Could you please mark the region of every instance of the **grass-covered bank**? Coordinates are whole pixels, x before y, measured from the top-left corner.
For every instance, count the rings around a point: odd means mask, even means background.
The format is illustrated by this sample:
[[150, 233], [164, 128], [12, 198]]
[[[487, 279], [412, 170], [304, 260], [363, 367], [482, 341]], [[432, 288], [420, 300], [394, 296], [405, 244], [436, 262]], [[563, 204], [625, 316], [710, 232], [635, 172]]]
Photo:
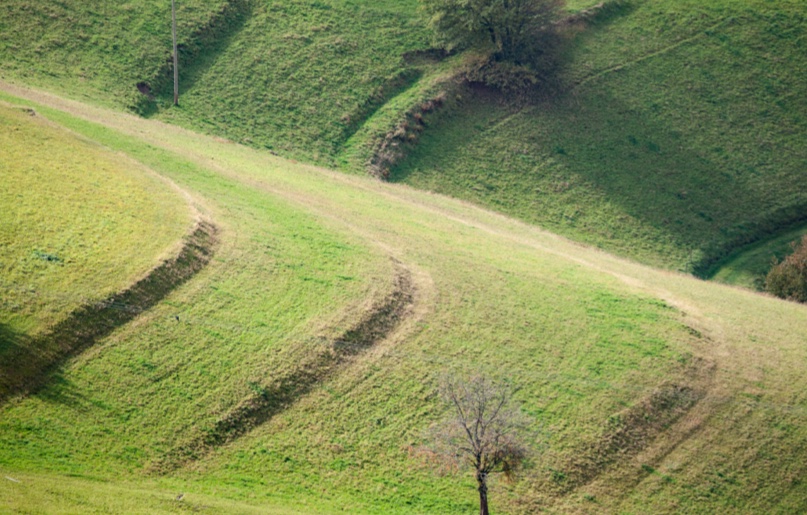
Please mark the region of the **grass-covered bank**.
[[393, 172], [393, 178], [411, 185], [467, 199], [582, 240], [657, 265], [701, 273], [735, 249], [807, 216], [807, 199], [802, 178], [807, 146], [807, 96], [802, 72], [807, 66], [804, 49], [807, 32], [807, 11], [801, 2], [648, 2], [633, 0], [609, 19], [586, 27], [569, 42], [567, 62], [558, 79], [562, 85], [557, 95], [522, 107], [480, 91], [456, 110], [443, 116], [421, 137], [421, 144]]

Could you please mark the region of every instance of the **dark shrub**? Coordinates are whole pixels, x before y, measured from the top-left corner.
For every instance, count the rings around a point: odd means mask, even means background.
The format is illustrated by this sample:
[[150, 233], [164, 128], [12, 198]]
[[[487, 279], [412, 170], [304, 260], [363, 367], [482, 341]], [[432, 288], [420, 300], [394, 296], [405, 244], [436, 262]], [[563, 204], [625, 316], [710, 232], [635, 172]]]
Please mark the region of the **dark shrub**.
[[782, 298], [799, 302], [807, 303], [807, 235], [805, 235], [798, 246], [794, 243], [794, 252], [779, 263], [775, 264], [766, 277], [765, 289], [770, 293]]

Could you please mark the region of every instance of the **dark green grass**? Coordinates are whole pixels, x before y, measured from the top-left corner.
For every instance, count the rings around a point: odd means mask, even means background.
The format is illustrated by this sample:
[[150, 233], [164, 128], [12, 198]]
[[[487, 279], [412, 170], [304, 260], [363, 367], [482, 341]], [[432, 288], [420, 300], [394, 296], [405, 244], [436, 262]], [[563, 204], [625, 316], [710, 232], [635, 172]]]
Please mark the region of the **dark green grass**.
[[237, 141], [268, 148], [284, 155], [328, 163], [346, 140], [377, 107], [416, 78], [417, 72], [404, 62], [403, 53], [428, 47], [428, 34], [415, 13], [416, 1], [388, 2], [333, 0], [318, 2], [294, 0], [285, 2], [259, 2], [243, 28], [221, 48], [221, 52], [196, 72], [192, 88], [183, 92], [180, 109], [162, 109], [159, 118], [225, 136]]
[[397, 181], [475, 201], [568, 235], [658, 265], [700, 272], [732, 250], [805, 216], [807, 182], [802, 181], [807, 154], [807, 92], [802, 73], [807, 67], [807, 8], [799, 2], [637, 2], [606, 23], [594, 25], [569, 43], [567, 64], [560, 74], [561, 91], [551, 98], [522, 108], [508, 106], [490, 95], [478, 94], [424, 135], [422, 145], [394, 172]]
[[[134, 0], [129, 2], [68, 0], [64, 1], [8, 0], [0, 4], [0, 75], [8, 79], [13, 79], [120, 107], [135, 107], [143, 98], [135, 86], [141, 81], [151, 81], [171, 55], [171, 2], [150, 0]], [[177, 2], [179, 42], [186, 41], [197, 28], [204, 25], [226, 1], [181, 0]]]
[[743, 286], [749, 288], [760, 290], [764, 289], [765, 278], [772, 267], [773, 263], [782, 261], [784, 257], [793, 252], [793, 245], [798, 243], [802, 236], [807, 233], [804, 228], [788, 231], [772, 239], [763, 241], [757, 244], [750, 246], [737, 255], [729, 257], [714, 273], [710, 278], [716, 281]]

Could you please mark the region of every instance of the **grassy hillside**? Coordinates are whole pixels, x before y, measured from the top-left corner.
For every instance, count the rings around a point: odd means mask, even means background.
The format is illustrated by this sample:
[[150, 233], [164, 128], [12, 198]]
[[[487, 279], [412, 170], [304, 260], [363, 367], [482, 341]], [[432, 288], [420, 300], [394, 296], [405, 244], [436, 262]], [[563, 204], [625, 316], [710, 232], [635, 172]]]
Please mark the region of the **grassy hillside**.
[[[392, 172], [394, 180], [473, 201], [586, 242], [660, 266], [708, 275], [732, 251], [804, 219], [805, 195], [799, 178], [805, 159], [805, 92], [800, 70], [804, 68], [805, 8], [800, 1], [723, 0], [716, 2], [631, 0], [586, 24], [570, 28], [555, 91], [547, 98], [525, 103], [506, 100], [477, 89], [461, 92], [461, 102], [426, 115], [426, 125], [406, 135], [419, 142]], [[414, 2], [371, 2], [348, 0], [273, 2], [257, 1], [179, 2], [182, 104], [170, 108], [170, 40], [168, 6], [139, 0], [124, 5], [9, 1], [0, 7], [0, 60], [4, 76], [114, 105], [134, 107], [158, 118], [300, 159], [364, 171], [380, 141], [447, 88], [441, 83], [463, 66], [462, 57], [440, 64], [423, 56], [431, 41]], [[138, 82], [147, 82], [156, 96], [152, 102], [136, 90]], [[570, 11], [591, 7], [594, 2], [583, 0], [567, 4]]]
[[32, 111], [0, 104], [0, 168], [2, 175], [0, 222], [0, 287], [3, 291], [0, 325], [8, 332], [23, 335], [36, 334], [59, 321], [80, 305], [97, 301], [137, 280], [172, 250], [192, 224], [188, 202], [168, 183], [144, 171], [136, 162], [121, 157], [50, 123]]
[[284, 155], [328, 163], [349, 136], [388, 98], [411, 84], [418, 76], [418, 70], [404, 60], [403, 54], [428, 47], [428, 34], [416, 14], [416, 0], [397, 1], [329, 0], [318, 2], [296, 0], [287, 2], [256, 2], [251, 16], [240, 31], [222, 43], [219, 53], [195, 64], [187, 78], [180, 109], [164, 109], [159, 118], [225, 136], [237, 141], [268, 148]]
[[[156, 87], [171, 56], [171, 2], [148, 0], [87, 2], [71, 0], [57, 2], [29, 0], [8, 0], [0, 4], [0, 74], [6, 79], [15, 79], [119, 107], [138, 108], [146, 98], [137, 90], [137, 84], [144, 81]], [[211, 32], [211, 22], [215, 27], [223, 9], [235, 1], [225, 0], [208, 1], [196, 0], [177, 1], [179, 41], [191, 50], [205, 35], [198, 32], [204, 28]]]
[[[307, 160], [328, 162], [344, 142], [383, 101], [415, 81], [420, 71], [404, 59], [404, 54], [429, 47], [429, 35], [416, 14], [416, 0], [394, 1], [339, 0], [274, 2], [255, 0], [177, 1], [181, 66], [181, 109], [172, 109], [170, 3], [139, 0], [128, 2], [40, 2], [12, 0], [0, 6], [0, 66], [5, 77], [152, 115], [158, 111], [161, 118]], [[154, 92], [152, 102], [135, 87], [144, 81]]]
[[409, 158], [393, 171], [394, 180], [474, 201], [584, 241], [661, 266], [704, 272], [731, 250], [804, 218], [807, 193], [802, 179], [807, 147], [807, 93], [802, 71], [807, 65], [807, 9], [803, 2], [718, 1], [714, 2], [635, 0], [605, 19], [578, 29], [568, 42], [558, 93], [539, 101], [516, 106], [484, 91], [468, 91], [463, 106], [434, 120]]
[[[293, 164], [265, 154], [160, 125], [39, 95], [38, 99], [107, 125], [108, 129], [38, 106], [48, 117], [139, 160], [201, 197], [222, 230], [222, 250], [206, 269], [137, 322], [124, 327], [69, 364], [55, 381], [37, 394], [3, 405], [0, 420], [0, 469], [11, 478], [2, 499], [14, 511], [33, 504], [24, 492], [45, 492], [34, 506], [48, 512], [66, 496], [73, 507], [85, 511], [147, 498], [152, 510], [169, 512], [206, 505], [239, 512], [239, 503], [291, 511], [332, 513], [349, 509], [364, 513], [472, 512], [476, 493], [470, 476], [439, 476], [413, 452], [429, 423], [440, 415], [434, 387], [445, 370], [480, 370], [522, 387], [517, 398], [540, 425], [534, 445], [547, 448], [518, 485], [496, 484], [493, 507], [502, 512], [569, 511], [631, 512], [800, 511], [807, 501], [800, 486], [805, 438], [800, 422], [803, 411], [804, 308], [632, 264], [446, 198]], [[408, 277], [410, 305], [384, 338], [340, 359], [339, 335], [401, 286], [400, 275]], [[267, 418], [230, 418], [264, 398]], [[298, 394], [272, 406], [278, 380]], [[244, 432], [222, 433], [222, 420], [245, 420]], [[300, 390], [293, 381], [309, 378], [308, 369], [317, 372], [316, 381]], [[185, 501], [169, 501], [168, 492], [185, 492]]]
[[[636, 263], [581, 244], [588, 243], [664, 268], [704, 272], [735, 248], [801, 221], [805, 211], [805, 55], [805, 8], [801, 1], [725, 0], [634, 0], [569, 35], [555, 93], [519, 103], [477, 87], [458, 87], [449, 80], [463, 65], [464, 55], [439, 61], [415, 52], [429, 45], [412, 2], [332, 0], [181, 2], [184, 91], [179, 109], [166, 105], [167, 5], [135, 0], [122, 4], [10, 0], [0, 7], [0, 74], [114, 107], [136, 107], [154, 119], [138, 118], [0, 82], [0, 102], [34, 107], [35, 115], [0, 107], [2, 184], [1, 267], [0, 339], [17, 342], [60, 319], [84, 318], [78, 307], [131, 284], [188, 231], [187, 202], [153, 175], [171, 179], [215, 229], [215, 249], [205, 266], [144, 308], [116, 296], [109, 309], [132, 313], [130, 322], [94, 335], [19, 397], [0, 400], [0, 511], [18, 512], [427, 513], [475, 512], [476, 486], [468, 473], [442, 475], [418, 453], [426, 427], [445, 414], [435, 392], [446, 371], [480, 372], [518, 387], [517, 401], [534, 420], [533, 461], [518, 483], [495, 482], [491, 507], [501, 513], [796, 513], [805, 511], [807, 321], [805, 307]], [[396, 185], [303, 165], [273, 153], [363, 171], [379, 139], [423, 111], [409, 156], [392, 170]], [[731, 260], [719, 277], [757, 273], [771, 245]], [[153, 102], [131, 88], [140, 80], [158, 88]], [[422, 107], [450, 89], [441, 110]], [[113, 311], [98, 311], [99, 326], [118, 319]], [[473, 206], [474, 202], [514, 216], [528, 224]], [[532, 222], [572, 237], [576, 242], [537, 229]], [[205, 137], [163, 121], [216, 134]], [[448, 193], [466, 203], [419, 189]]]

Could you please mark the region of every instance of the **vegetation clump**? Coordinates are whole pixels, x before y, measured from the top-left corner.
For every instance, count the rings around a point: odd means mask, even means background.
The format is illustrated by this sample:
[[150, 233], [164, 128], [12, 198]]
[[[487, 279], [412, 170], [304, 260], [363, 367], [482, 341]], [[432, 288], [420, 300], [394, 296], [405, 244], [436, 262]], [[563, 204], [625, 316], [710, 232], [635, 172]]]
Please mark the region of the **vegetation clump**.
[[782, 261], [775, 264], [766, 277], [765, 290], [779, 297], [807, 304], [807, 235], [804, 235], [799, 245], [793, 244], [793, 252]]
[[559, 17], [565, 3], [563, 0], [451, 0], [447, 1], [431, 0], [421, 0], [422, 7], [429, 17], [429, 26], [433, 30], [436, 43], [449, 51], [460, 50], [473, 50], [481, 52], [485, 57], [471, 66], [467, 74], [469, 82], [479, 82], [506, 92], [512, 92], [532, 87], [541, 82], [542, 72], [547, 68], [549, 51], [554, 47], [554, 23]]
[[496, 61], [507, 61], [519, 64], [530, 64], [542, 51], [541, 44], [545, 33], [562, 8], [563, 0], [422, 0], [422, 5], [429, 18], [429, 25], [434, 30], [436, 41], [448, 50], [472, 48], [492, 51], [492, 55]]

